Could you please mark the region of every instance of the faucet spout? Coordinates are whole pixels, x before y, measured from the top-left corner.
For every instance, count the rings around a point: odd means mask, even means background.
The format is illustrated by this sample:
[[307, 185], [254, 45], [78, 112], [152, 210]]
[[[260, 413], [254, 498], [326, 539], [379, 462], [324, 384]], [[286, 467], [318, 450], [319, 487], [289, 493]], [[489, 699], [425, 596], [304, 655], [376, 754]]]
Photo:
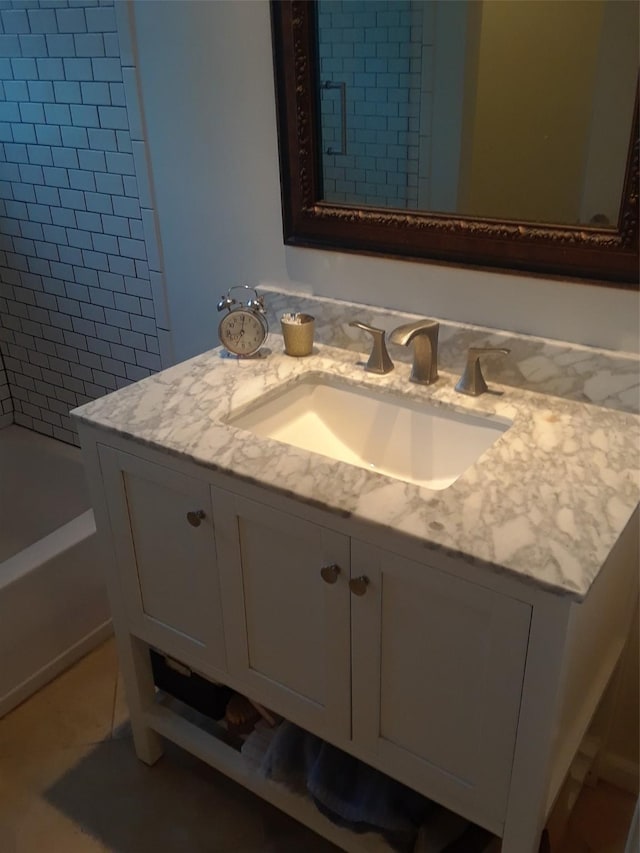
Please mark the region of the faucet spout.
[[405, 346], [413, 344], [414, 352], [412, 371], [410, 377], [410, 381], [421, 384], [431, 384], [438, 380], [438, 336], [440, 324], [436, 321], [430, 320], [419, 320], [412, 323], [403, 324], [392, 331], [389, 338], [391, 342]]

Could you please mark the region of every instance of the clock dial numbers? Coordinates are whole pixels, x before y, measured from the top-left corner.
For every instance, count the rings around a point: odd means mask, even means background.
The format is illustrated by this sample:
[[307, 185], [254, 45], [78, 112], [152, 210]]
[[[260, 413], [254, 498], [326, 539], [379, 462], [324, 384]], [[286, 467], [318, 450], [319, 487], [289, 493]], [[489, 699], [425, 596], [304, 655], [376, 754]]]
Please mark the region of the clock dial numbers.
[[260, 316], [245, 310], [238, 310], [231, 312], [222, 319], [219, 328], [220, 339], [224, 346], [231, 352], [238, 355], [253, 355], [262, 345], [266, 337], [266, 323]]

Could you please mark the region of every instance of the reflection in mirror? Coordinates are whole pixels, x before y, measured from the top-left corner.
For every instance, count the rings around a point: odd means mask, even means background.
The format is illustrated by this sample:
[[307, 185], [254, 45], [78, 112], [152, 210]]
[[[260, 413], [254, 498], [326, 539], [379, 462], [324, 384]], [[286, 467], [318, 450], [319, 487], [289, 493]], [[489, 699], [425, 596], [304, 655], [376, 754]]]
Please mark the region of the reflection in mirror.
[[409, 0], [319, 0], [317, 7], [317, 52], [320, 78], [321, 198], [326, 202], [564, 225], [587, 224], [617, 228], [632, 121], [638, 65], [638, 4], [633, 0]]
[[[286, 245], [401, 257], [409, 259], [559, 276], [638, 289], [638, 201], [639, 161], [637, 73], [637, 0], [320, 0], [271, 0], [284, 236]], [[524, 53], [531, 42], [538, 48], [534, 55]]]

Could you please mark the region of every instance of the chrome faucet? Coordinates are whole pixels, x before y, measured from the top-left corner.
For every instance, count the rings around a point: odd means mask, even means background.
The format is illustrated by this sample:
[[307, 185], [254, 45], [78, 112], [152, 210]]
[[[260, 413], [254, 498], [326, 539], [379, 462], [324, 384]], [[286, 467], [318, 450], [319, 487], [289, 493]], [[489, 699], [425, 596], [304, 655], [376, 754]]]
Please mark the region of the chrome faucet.
[[414, 346], [413, 364], [410, 376], [410, 381], [421, 384], [433, 384], [438, 378], [437, 362], [438, 358], [438, 335], [440, 324], [435, 321], [425, 319], [402, 325], [393, 330], [390, 335], [390, 342], [407, 346], [412, 342]]
[[372, 338], [372, 349], [367, 363], [365, 367], [366, 371], [378, 374], [385, 374], [393, 370], [394, 365], [388, 354], [385, 342], [385, 331], [362, 322], [358, 321], [351, 321], [348, 326], [361, 329], [371, 334]]

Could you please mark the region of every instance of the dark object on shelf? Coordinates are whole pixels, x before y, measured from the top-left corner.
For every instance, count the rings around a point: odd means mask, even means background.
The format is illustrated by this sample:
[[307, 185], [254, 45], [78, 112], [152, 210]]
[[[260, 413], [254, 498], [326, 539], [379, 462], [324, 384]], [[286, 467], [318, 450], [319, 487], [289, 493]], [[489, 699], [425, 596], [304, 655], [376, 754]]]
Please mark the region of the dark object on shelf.
[[445, 847], [442, 853], [470, 853], [470, 851], [484, 851], [493, 837], [486, 829], [470, 824], [459, 838]]
[[185, 665], [169, 657], [165, 657], [154, 650], [149, 649], [154, 682], [157, 687], [172, 696], [194, 709], [216, 721], [224, 717], [227, 704], [234, 692], [228, 687], [210, 682], [192, 671]]
[[539, 853], [551, 853], [551, 846], [548, 832], [545, 828], [542, 835], [541, 842], [539, 850]]

